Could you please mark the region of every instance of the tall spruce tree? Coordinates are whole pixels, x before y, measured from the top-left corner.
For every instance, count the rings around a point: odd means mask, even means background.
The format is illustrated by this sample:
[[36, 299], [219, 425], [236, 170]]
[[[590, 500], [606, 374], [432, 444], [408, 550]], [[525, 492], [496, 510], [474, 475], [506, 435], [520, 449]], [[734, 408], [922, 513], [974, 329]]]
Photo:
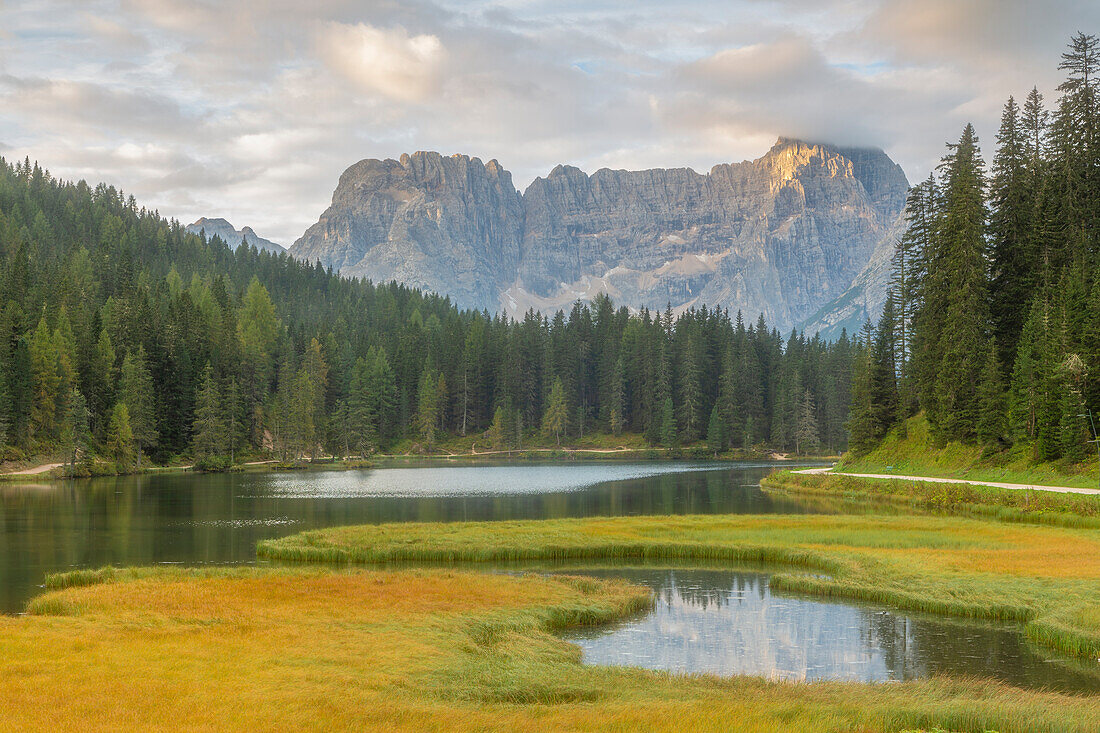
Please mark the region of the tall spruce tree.
[[999, 347], [998, 361], [1010, 368], [1015, 356], [1016, 347], [1027, 313], [1021, 304], [1028, 302], [1035, 286], [1035, 246], [1032, 221], [1034, 192], [1028, 171], [1027, 132], [1023, 129], [1018, 106], [1011, 96], [1004, 108], [997, 137], [998, 149], [993, 161], [990, 185], [990, 218], [991, 302], [990, 311], [993, 335]]
[[933, 244], [921, 321], [933, 332], [928, 351], [924, 356], [933, 360], [924, 371], [929, 381], [924, 392], [925, 406], [934, 435], [939, 441], [974, 439], [979, 406], [977, 398], [979, 378], [988, 342], [988, 293], [985, 185], [983, 166], [977, 136], [972, 125], [967, 124], [959, 140], [944, 158], [943, 213]]
[[991, 447], [1000, 447], [1005, 439], [1007, 428], [1007, 407], [1000, 366], [997, 357], [996, 343], [990, 345], [983, 367], [978, 389], [979, 417], [976, 427], [976, 439], [984, 445]]
[[204, 367], [199, 390], [196, 396], [195, 417], [193, 427], [194, 440], [192, 449], [197, 465], [214, 458], [223, 455], [226, 437], [221, 393], [214, 376], [212, 367], [209, 362]]
[[90, 460], [91, 435], [89, 429], [89, 418], [86, 400], [80, 392], [74, 387], [70, 396], [68, 426], [69, 449], [68, 453], [69, 471], [72, 476], [83, 475], [87, 473], [86, 465]]

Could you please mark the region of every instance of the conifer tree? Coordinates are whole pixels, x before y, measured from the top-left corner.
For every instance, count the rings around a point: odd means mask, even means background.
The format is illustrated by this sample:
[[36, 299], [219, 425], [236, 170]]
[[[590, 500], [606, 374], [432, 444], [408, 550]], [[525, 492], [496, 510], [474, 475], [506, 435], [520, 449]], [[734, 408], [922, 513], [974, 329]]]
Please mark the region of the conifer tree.
[[82, 467], [90, 460], [90, 452], [91, 436], [89, 430], [89, 419], [86, 401], [78, 389], [73, 387], [69, 402], [68, 432], [69, 444], [69, 464], [70, 475], [76, 476], [86, 472], [78, 469], [78, 465]]
[[882, 316], [871, 341], [867, 378], [869, 391], [871, 430], [875, 440], [882, 439], [891, 428], [905, 417], [899, 408], [900, 404], [897, 377], [895, 336], [896, 330], [896, 314], [892, 303], [888, 300], [885, 304]]
[[44, 316], [42, 316], [29, 339], [29, 349], [33, 391], [31, 399], [31, 436], [41, 439], [47, 439], [54, 433], [56, 425], [56, 410], [57, 392], [61, 379], [58, 373], [56, 348]]
[[680, 388], [679, 415], [677, 422], [680, 430], [680, 440], [686, 444], [692, 443], [699, 437], [703, 415], [703, 396], [700, 384], [700, 373], [696, 343], [693, 335], [689, 335], [685, 340], [681, 356], [678, 380]]
[[505, 435], [507, 431], [506, 424], [508, 420], [507, 412], [503, 406], [498, 406], [494, 413], [494, 417], [486, 436], [489, 441], [491, 447], [495, 450], [502, 450], [505, 446]]
[[236, 378], [230, 378], [223, 391], [223, 396], [227, 446], [229, 453], [229, 461], [231, 465], [236, 463], [236, 450], [245, 436], [245, 427], [241, 417], [241, 394], [239, 384]]
[[820, 446], [816, 412], [816, 408], [811, 390], [805, 390], [799, 403], [799, 408], [797, 424], [795, 435], [795, 449], [797, 454], [803, 454], [816, 452]]
[[995, 344], [991, 344], [982, 370], [978, 393], [979, 417], [976, 429], [976, 436], [979, 442], [987, 446], [993, 447], [1001, 445], [1005, 438], [1007, 423], [1006, 399]]
[[547, 436], [553, 435], [559, 447], [561, 435], [565, 432], [568, 426], [568, 408], [566, 402], [564, 387], [560, 378], [555, 378], [551, 388], [546, 411], [543, 417], [542, 426], [543, 434]]
[[661, 418], [661, 444], [667, 448], [676, 448], [679, 444], [679, 433], [678, 433], [673, 402], [671, 397], [666, 397], [662, 403]]
[[372, 411], [376, 420], [375, 429], [380, 446], [385, 445], [393, 436], [396, 425], [397, 392], [394, 374], [384, 349], [372, 347], [368, 350], [366, 359], [369, 367], [366, 389], [370, 399]]
[[871, 363], [872, 353], [871, 344], [873, 328], [868, 321], [864, 326], [858, 339], [853, 368], [853, 377], [851, 393], [851, 404], [848, 421], [846, 426], [849, 434], [849, 447], [853, 454], [859, 456], [871, 451], [882, 437], [874, 416], [875, 406], [872, 401], [872, 391], [871, 384], [872, 368]]
[[1049, 113], [1044, 106], [1044, 98], [1037, 87], [1033, 87], [1026, 99], [1022, 112], [1021, 125], [1023, 129], [1023, 135], [1025, 155], [1029, 176], [1029, 183], [1032, 187], [1033, 193], [1037, 188], [1043, 169]]
[[1087, 367], [1079, 355], [1070, 353], [1059, 366], [1060, 385], [1058, 425], [1059, 453], [1072, 461], [1081, 461], [1085, 455], [1084, 451], [1090, 438], [1089, 429], [1084, 413], [1085, 406], [1082, 389], [1087, 372]]
[[329, 367], [324, 356], [323, 349], [318, 338], [313, 338], [302, 359], [301, 373], [298, 383], [298, 397], [302, 401], [300, 412], [309, 411], [309, 420], [303, 422], [303, 429], [308, 425], [312, 430], [304, 430], [302, 434], [311, 457], [315, 455], [317, 443], [323, 438], [327, 420], [326, 397]]
[[117, 402], [112, 411], [108, 424], [106, 445], [108, 454], [120, 470], [129, 470], [134, 460], [134, 438], [129, 419], [129, 413], [126, 406], [123, 402]]
[[[934, 303], [941, 308], [924, 313], [923, 322], [933, 333], [928, 356], [934, 359], [927, 371], [934, 377], [924, 395], [926, 408], [934, 436], [940, 440], [973, 440], [978, 413], [977, 387], [988, 339], [988, 304], [985, 185], [977, 137], [972, 126], [967, 124], [959, 141], [944, 159], [943, 215], [928, 267], [936, 267], [927, 280], [925, 311]], [[941, 319], [938, 327], [931, 327], [931, 322]]]
[[128, 352], [123, 361], [120, 374], [119, 399], [126, 406], [136, 448], [137, 468], [141, 467], [142, 452], [157, 441], [159, 435], [156, 425], [156, 420], [152, 378], [147, 363], [146, 355], [143, 347], [139, 346], [136, 351]]
[[1041, 386], [1040, 366], [1041, 362], [1041, 344], [1039, 339], [1041, 326], [1042, 304], [1037, 300], [1032, 303], [1029, 315], [1024, 324], [1019, 341], [1014, 364], [1008, 399], [1008, 431], [1012, 441], [1028, 440], [1036, 438]]
[[617, 436], [622, 434], [624, 426], [624, 374], [625, 368], [621, 352], [615, 362], [611, 378], [611, 382], [609, 390], [609, 406], [608, 411], [610, 428], [613, 434]]
[[0, 362], [0, 449], [10, 444], [12, 436], [12, 404], [10, 388], [9, 366]]
[[360, 357], [354, 364], [347, 397], [344, 405], [346, 441], [349, 448], [360, 455], [365, 455], [373, 451], [378, 444], [378, 417], [375, 411], [377, 399], [370, 391], [371, 377], [371, 366], [366, 359]]
[[722, 416], [720, 406], [716, 403], [712, 409], [709, 421], [708, 420], [707, 441], [708, 446], [715, 456], [727, 449], [728, 441], [726, 434], [726, 428], [725, 421]]
[[1022, 125], [1018, 106], [1011, 96], [1004, 108], [997, 137], [998, 149], [993, 161], [990, 194], [991, 306], [992, 332], [1001, 349], [997, 356], [1000, 363], [1011, 365], [1015, 357], [1016, 345], [1027, 313], [1020, 305], [1027, 302], [1036, 284], [1034, 266], [1036, 257], [1032, 235], [1033, 191], [1028, 172], [1027, 134]]
[[257, 446], [261, 436], [261, 413], [257, 408], [265, 399], [273, 377], [274, 365], [273, 357], [279, 334], [279, 323], [268, 291], [257, 277], [253, 276], [243, 297], [237, 323], [237, 334], [240, 343], [243, 411], [250, 421], [249, 434]]
[[200, 387], [196, 397], [195, 417], [192, 430], [194, 437], [192, 449], [197, 465], [221, 455], [225, 445], [226, 431], [223, 419], [222, 396], [214, 377], [212, 367], [208, 361], [203, 370]]
[[103, 436], [109, 411], [115, 400], [116, 365], [116, 352], [109, 334], [106, 328], [102, 328], [99, 332], [96, 343], [89, 377], [87, 381], [88, 389], [86, 396], [91, 417], [92, 428], [96, 435]]
[[[315, 457], [318, 440], [317, 427], [315, 420], [318, 386], [308, 367], [303, 364], [292, 379], [289, 397], [289, 411], [288, 428], [289, 442], [297, 459], [307, 453], [311, 459]], [[221, 428], [224, 433], [225, 428], [223, 423]]]
[[439, 417], [439, 378], [435, 370], [429, 367], [424, 369], [421, 376], [418, 391], [418, 401], [417, 424], [418, 434], [426, 451], [434, 448], [437, 436]]

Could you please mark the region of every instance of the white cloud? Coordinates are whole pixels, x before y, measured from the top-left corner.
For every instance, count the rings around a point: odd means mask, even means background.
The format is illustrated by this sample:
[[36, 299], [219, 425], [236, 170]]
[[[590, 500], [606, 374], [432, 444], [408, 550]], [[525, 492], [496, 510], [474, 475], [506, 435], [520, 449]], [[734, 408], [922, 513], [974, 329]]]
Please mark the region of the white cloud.
[[384, 29], [360, 23], [353, 25], [332, 23], [327, 25], [319, 35], [317, 43], [322, 56], [330, 67], [368, 92], [373, 92], [398, 101], [409, 102], [422, 102], [439, 93], [446, 52], [439, 38], [429, 34], [410, 35], [403, 27]]
[[391, 157], [422, 148], [499, 159], [521, 188], [560, 161], [584, 168], [686, 166], [705, 172], [712, 164], [759, 156], [779, 134], [884, 146], [914, 180], [926, 174], [967, 120], [976, 123], [989, 157], [1002, 101], [1037, 84], [1053, 100], [1060, 51], [1073, 31], [1100, 32], [1100, 5], [1093, 0], [926, 0], [638, 0], [627, 5], [609, 0], [136, 0], [59, 0], [13, 4], [0, 2], [0, 135], [7, 158], [35, 157], [59, 175], [111, 181], [165, 214], [187, 220], [219, 214], [283, 243], [291, 243], [326, 207], [340, 172], [363, 157]]

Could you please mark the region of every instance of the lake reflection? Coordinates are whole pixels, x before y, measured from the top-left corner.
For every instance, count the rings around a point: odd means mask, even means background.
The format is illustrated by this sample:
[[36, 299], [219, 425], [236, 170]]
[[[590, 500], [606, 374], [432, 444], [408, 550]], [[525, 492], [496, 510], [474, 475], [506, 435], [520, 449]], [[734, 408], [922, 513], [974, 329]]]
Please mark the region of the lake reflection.
[[1029, 646], [1017, 627], [952, 621], [851, 604], [772, 595], [766, 574], [702, 569], [623, 569], [577, 571], [602, 577], [620, 577], [652, 588], [656, 594], [652, 612], [607, 629], [590, 630], [568, 638], [582, 648], [586, 664], [634, 666], [682, 673], [747, 674], [785, 680], [842, 680], [872, 682], [911, 680], [943, 674], [993, 677], [1018, 686], [1094, 692], [1100, 689], [1100, 672], [1092, 665], [1046, 659]]
[[16, 613], [39, 588], [48, 573], [88, 567], [176, 563], [192, 565], [254, 563], [256, 542], [314, 528], [353, 524], [410, 521], [503, 520], [653, 514], [807, 512], [797, 501], [771, 498], [759, 489], [759, 479], [776, 468], [776, 464], [682, 462], [598, 462], [519, 463], [514, 465], [454, 464], [344, 471], [235, 474], [182, 474], [115, 477], [44, 484], [0, 484], [0, 612]]

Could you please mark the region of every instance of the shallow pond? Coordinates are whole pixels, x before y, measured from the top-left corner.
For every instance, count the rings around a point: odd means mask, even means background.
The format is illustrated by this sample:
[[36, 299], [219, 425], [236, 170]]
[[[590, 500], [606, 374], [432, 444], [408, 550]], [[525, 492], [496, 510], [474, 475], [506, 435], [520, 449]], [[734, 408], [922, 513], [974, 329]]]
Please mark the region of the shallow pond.
[[875, 606], [772, 594], [767, 573], [703, 569], [616, 568], [595, 570], [583, 568], [573, 572], [600, 577], [618, 577], [653, 588], [655, 598], [651, 612], [609, 627], [587, 630], [566, 638], [582, 647], [586, 664], [634, 666], [680, 673], [749, 674], [794, 681], [841, 680], [868, 682], [904, 681], [944, 674], [997, 678], [1015, 686], [1093, 692], [1100, 690], [1100, 666], [1046, 656], [1025, 640], [1019, 627], [910, 614]]

